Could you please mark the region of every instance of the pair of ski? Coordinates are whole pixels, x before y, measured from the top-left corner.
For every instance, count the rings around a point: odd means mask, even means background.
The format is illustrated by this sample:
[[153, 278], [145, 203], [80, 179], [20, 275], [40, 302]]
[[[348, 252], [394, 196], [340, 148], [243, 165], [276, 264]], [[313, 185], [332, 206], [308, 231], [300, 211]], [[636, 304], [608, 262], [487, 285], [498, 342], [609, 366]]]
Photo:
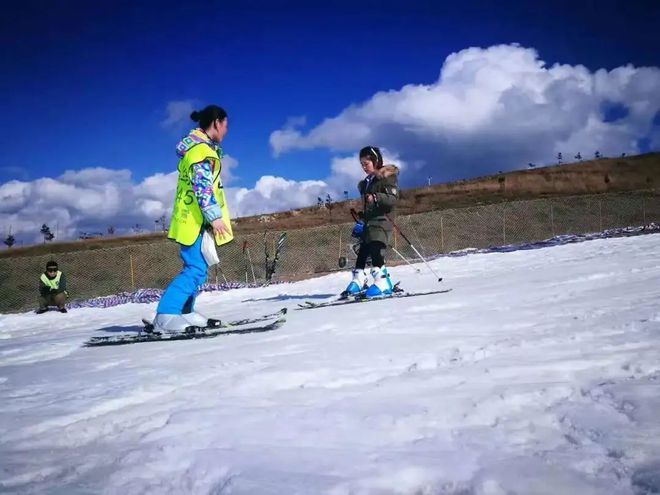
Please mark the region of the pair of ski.
[[256, 333], [271, 331], [281, 327], [286, 321], [287, 307], [276, 312], [253, 318], [249, 318], [227, 322], [221, 322], [220, 326], [211, 328], [191, 327], [190, 331], [171, 334], [154, 332], [152, 322], [143, 319], [144, 328], [135, 334], [128, 334], [93, 337], [85, 343], [86, 347], [121, 345], [145, 342], [155, 342], [187, 340], [217, 337], [221, 335]]
[[297, 310], [302, 310], [313, 309], [351, 304], [372, 302], [386, 300], [431, 295], [447, 293], [451, 291], [451, 288], [445, 289], [422, 292], [409, 292], [404, 290], [399, 287], [399, 282], [394, 287], [392, 294], [388, 295], [366, 298], [366, 289], [354, 295], [342, 294], [336, 298], [328, 301], [320, 302], [305, 301], [298, 304]]

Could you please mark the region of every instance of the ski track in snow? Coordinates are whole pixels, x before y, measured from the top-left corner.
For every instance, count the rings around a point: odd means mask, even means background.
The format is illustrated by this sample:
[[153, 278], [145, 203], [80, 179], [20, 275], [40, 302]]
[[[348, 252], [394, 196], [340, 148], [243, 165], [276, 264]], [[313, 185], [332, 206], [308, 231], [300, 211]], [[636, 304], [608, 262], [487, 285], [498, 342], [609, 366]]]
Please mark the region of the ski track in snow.
[[[269, 333], [224, 336], [205, 340], [138, 344], [118, 347], [85, 348], [81, 345], [92, 336], [135, 330], [141, 318], [154, 312], [155, 304], [130, 304], [106, 309], [84, 308], [67, 313], [0, 315], [0, 493], [107, 494], [262, 494], [397, 495], [621, 494], [642, 495], [660, 493], [660, 235], [598, 240], [534, 250], [440, 258], [432, 265], [446, 280], [438, 285], [433, 276], [404, 266], [391, 271], [408, 291], [453, 287], [449, 294], [291, 312], [284, 327]], [[347, 273], [289, 284], [200, 295], [197, 306], [205, 313], [230, 319], [266, 313], [307, 300], [319, 301], [344, 287]]]

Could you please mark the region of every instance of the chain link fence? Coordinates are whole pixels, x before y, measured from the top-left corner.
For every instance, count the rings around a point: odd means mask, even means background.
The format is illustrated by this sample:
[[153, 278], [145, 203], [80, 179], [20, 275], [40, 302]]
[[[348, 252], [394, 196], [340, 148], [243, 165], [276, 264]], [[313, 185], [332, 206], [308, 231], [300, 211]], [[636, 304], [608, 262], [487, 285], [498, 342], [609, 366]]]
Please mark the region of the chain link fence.
[[[660, 189], [630, 193], [516, 201], [400, 216], [393, 219], [423, 256], [431, 256], [467, 248], [483, 248], [544, 240], [558, 235], [591, 233], [613, 228], [644, 225], [660, 221]], [[181, 269], [177, 246], [173, 241], [164, 240], [153, 243], [46, 255], [2, 258], [0, 262], [0, 313], [36, 308], [38, 293], [38, 280], [48, 260], [55, 259], [66, 276], [70, 298], [80, 300], [144, 288], [164, 288]], [[342, 269], [338, 260], [345, 258], [347, 268], [352, 266], [355, 255], [351, 248], [354, 241], [350, 236], [353, 222], [343, 224], [289, 231], [275, 271], [275, 280], [295, 280]], [[219, 249], [220, 264], [210, 268], [208, 281], [213, 283], [232, 282], [261, 283], [265, 278], [265, 245], [272, 259], [280, 231], [270, 231], [260, 234], [237, 235], [235, 241]], [[395, 249], [412, 260], [417, 255], [400, 236], [395, 236]], [[386, 258], [390, 266], [403, 262], [389, 249]]]

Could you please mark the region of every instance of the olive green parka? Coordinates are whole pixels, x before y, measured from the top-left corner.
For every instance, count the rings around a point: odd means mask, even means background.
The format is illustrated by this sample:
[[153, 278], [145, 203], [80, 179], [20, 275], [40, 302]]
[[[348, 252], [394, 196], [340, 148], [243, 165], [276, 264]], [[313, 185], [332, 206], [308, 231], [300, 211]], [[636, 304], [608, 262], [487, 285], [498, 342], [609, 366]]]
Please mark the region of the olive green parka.
[[[378, 241], [390, 247], [392, 243], [392, 224], [384, 215], [391, 215], [399, 197], [398, 178], [398, 168], [394, 165], [385, 165], [374, 173], [370, 178], [368, 177], [359, 182], [358, 187], [362, 199], [364, 227], [361, 242], [366, 243]], [[375, 201], [369, 202], [365, 199], [368, 194], [374, 195]]]

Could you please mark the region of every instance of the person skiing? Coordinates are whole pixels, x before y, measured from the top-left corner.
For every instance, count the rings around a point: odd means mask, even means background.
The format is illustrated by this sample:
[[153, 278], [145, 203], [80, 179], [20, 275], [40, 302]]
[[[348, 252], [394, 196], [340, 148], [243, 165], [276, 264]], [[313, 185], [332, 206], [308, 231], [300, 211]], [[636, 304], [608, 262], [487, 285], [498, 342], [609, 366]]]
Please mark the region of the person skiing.
[[39, 288], [40, 295], [39, 302], [39, 308], [35, 311], [38, 315], [47, 312], [49, 306], [56, 306], [61, 313], [67, 313], [65, 306], [67, 294], [66, 278], [63, 272], [58, 269], [57, 261], [51, 260], [47, 262], [45, 271], [41, 274]]
[[183, 332], [189, 327], [215, 327], [220, 325], [219, 320], [209, 319], [194, 310], [198, 287], [206, 281], [208, 266], [202, 252], [202, 240], [205, 229], [213, 232], [216, 245], [222, 245], [232, 241], [233, 235], [222, 183], [220, 179], [222, 151], [220, 145], [227, 131], [227, 112], [219, 106], [210, 105], [200, 111], [193, 111], [190, 118], [199, 125], [178, 143], [176, 150], [178, 158], [178, 179], [168, 237], [180, 244], [180, 255], [183, 262], [183, 269], [168, 285], [159, 302], [153, 324], [156, 331], [170, 333]]
[[[380, 297], [392, 294], [393, 288], [385, 263], [383, 251], [391, 244], [392, 230], [392, 225], [385, 215], [392, 212], [399, 196], [398, 183], [398, 168], [394, 165], [384, 165], [381, 151], [376, 146], [367, 146], [360, 150], [359, 157], [362, 168], [367, 175], [357, 186], [361, 196], [363, 209], [359, 214], [361, 218], [354, 227], [352, 235], [360, 240], [359, 248], [355, 267], [352, 272], [352, 279], [342, 295], [346, 296], [359, 294], [363, 292], [367, 298]], [[366, 262], [370, 256], [372, 263], [371, 275], [373, 282], [370, 286], [365, 270]]]

